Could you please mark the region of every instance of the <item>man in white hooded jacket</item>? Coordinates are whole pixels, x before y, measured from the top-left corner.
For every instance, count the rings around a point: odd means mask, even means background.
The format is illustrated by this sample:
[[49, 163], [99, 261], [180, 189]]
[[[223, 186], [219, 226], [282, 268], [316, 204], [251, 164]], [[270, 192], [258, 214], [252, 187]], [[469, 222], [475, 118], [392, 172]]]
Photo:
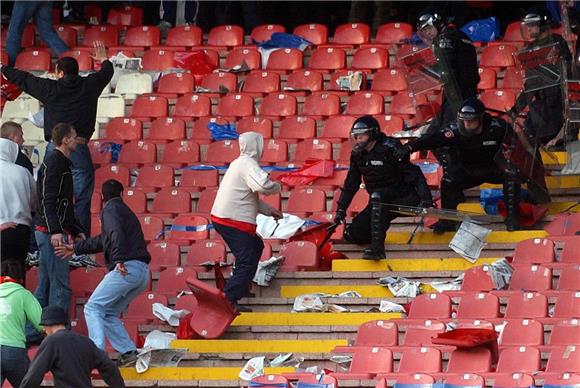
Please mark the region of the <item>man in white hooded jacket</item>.
[[8, 139], [0, 138], [0, 224], [7, 224], [11, 226], [1, 231], [1, 256], [0, 260], [15, 259], [22, 267], [23, 272], [31, 234], [32, 212], [35, 208], [37, 200], [35, 183], [33, 177], [27, 169], [14, 163], [20, 152], [18, 144]]
[[225, 240], [236, 259], [235, 268], [231, 277], [227, 283], [224, 290], [227, 297], [237, 310], [241, 312], [252, 311], [248, 308], [236, 303], [247, 293], [248, 287], [254, 276], [264, 247], [262, 240], [256, 234], [256, 217], [258, 213], [276, 218], [281, 218], [283, 213], [259, 200], [259, 194], [271, 195], [281, 191], [280, 183], [271, 181], [267, 172], [260, 167], [259, 163], [263, 150], [263, 136], [254, 132], [246, 132], [239, 136], [240, 156], [232, 162], [223, 178], [211, 211], [211, 218], [214, 228]]

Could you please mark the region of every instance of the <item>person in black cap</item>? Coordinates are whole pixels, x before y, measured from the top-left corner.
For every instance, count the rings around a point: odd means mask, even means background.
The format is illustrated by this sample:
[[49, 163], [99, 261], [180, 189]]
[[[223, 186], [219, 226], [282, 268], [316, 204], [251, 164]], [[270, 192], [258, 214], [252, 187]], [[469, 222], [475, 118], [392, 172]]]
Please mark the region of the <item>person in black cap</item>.
[[106, 383], [111, 387], [125, 387], [124, 381], [115, 363], [111, 361], [105, 352], [97, 348], [89, 338], [66, 329], [68, 322], [68, 315], [62, 308], [55, 306], [47, 306], [42, 312], [40, 324], [44, 326], [47, 337], [43, 341], [29, 369], [21, 383], [20, 388], [35, 388], [40, 386], [46, 373], [50, 371], [54, 377], [54, 386], [64, 388], [71, 388], [92, 387], [91, 378], [91, 370], [97, 369]]
[[346, 217], [346, 211], [359, 188], [362, 180], [371, 200], [365, 209], [354, 218], [344, 233], [345, 240], [357, 244], [372, 244], [363, 252], [363, 259], [385, 259], [385, 242], [386, 232], [392, 220], [400, 215], [387, 210], [384, 203], [412, 206], [432, 207], [432, 197], [425, 178], [419, 167], [412, 164], [407, 156], [400, 161], [394, 157], [394, 150], [401, 148], [400, 140], [387, 136], [381, 132], [377, 120], [370, 116], [362, 116], [355, 121], [351, 130], [351, 135], [355, 143], [351, 154], [349, 170], [338, 202], [334, 223], [339, 224], [344, 222]]

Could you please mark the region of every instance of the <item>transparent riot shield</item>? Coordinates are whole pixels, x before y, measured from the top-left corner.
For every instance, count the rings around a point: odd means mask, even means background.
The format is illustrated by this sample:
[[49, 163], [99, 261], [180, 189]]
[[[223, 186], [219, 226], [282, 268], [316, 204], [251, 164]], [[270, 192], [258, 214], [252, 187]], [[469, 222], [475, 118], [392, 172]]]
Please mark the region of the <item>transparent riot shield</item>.
[[564, 62], [560, 59], [559, 44], [556, 42], [543, 45], [531, 45], [519, 50], [514, 53], [514, 58], [518, 67], [523, 71], [524, 77], [524, 93], [532, 93], [543, 89], [555, 87], [562, 87], [564, 83], [565, 72], [564, 67]]
[[442, 78], [438, 67], [437, 60], [430, 47], [420, 47], [407, 45], [400, 48], [396, 55], [397, 61], [404, 69], [409, 91], [415, 94], [419, 94], [438, 89], [443, 86]]

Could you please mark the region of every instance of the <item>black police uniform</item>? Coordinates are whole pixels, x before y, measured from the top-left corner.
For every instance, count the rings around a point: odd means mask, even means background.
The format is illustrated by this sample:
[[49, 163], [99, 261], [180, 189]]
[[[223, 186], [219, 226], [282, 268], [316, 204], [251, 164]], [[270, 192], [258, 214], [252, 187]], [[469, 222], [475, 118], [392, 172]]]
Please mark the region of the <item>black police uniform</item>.
[[505, 221], [507, 226], [517, 226], [518, 199], [519, 185], [515, 179], [515, 171], [500, 168], [495, 161], [497, 157], [503, 157], [499, 154], [506, 135], [514, 132], [505, 120], [484, 114], [482, 118], [483, 131], [479, 134], [465, 135], [461, 132], [457, 120], [446, 127], [442, 132], [425, 135], [406, 144], [407, 148], [412, 152], [437, 148], [444, 146], [449, 146], [452, 152], [452, 158], [449, 165], [442, 178], [441, 185], [441, 195], [442, 209], [456, 209], [459, 203], [464, 200], [463, 190], [485, 183], [502, 183], [508, 216]]
[[[529, 92], [525, 90], [533, 90], [536, 86], [534, 84], [539, 77], [527, 77], [524, 85], [524, 91], [519, 95], [516, 102], [516, 110], [521, 113], [527, 106], [529, 109], [524, 124], [524, 129], [531, 141], [535, 144], [545, 144], [556, 137], [560, 131], [564, 123], [564, 114], [563, 91], [560, 84]], [[545, 37], [536, 39], [525, 47], [531, 49], [555, 43], [557, 43], [560, 59], [566, 62], [564, 69], [568, 71], [572, 59], [572, 55], [566, 42], [560, 34], [550, 34]], [[546, 72], [539, 67], [528, 72], [527, 76], [531, 75], [535, 72]], [[561, 73], [559, 66], [548, 65], [554, 71]], [[577, 129], [575, 135], [578, 136]]]
[[[359, 188], [362, 180], [368, 193], [372, 196], [380, 195], [380, 202], [412, 206], [417, 206], [423, 201], [426, 207], [432, 205], [432, 197], [424, 176], [419, 167], [412, 164], [408, 158], [400, 162], [393, 154], [394, 150], [401, 147], [400, 140], [378, 133], [375, 146], [370, 151], [352, 152], [349, 169], [338, 204], [339, 211], [345, 212]], [[390, 225], [391, 221], [400, 215], [389, 211], [380, 205], [373, 208], [370, 200], [368, 206], [353, 219], [351, 224], [345, 229], [344, 238], [348, 241], [358, 244], [366, 244], [371, 243], [371, 249], [376, 249], [384, 252], [384, 244], [386, 232]]]

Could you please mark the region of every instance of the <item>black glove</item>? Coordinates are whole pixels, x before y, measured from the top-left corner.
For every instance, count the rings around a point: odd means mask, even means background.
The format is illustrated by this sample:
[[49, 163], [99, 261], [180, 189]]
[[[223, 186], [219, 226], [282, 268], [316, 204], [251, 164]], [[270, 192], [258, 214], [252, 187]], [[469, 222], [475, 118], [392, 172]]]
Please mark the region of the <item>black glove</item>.
[[342, 209], [338, 209], [336, 212], [334, 219], [334, 225], [339, 225], [343, 223], [345, 223], [346, 217], [346, 210]]
[[396, 160], [401, 161], [407, 159], [412, 152], [412, 148], [408, 145], [404, 145], [404, 146], [396, 148], [393, 152], [393, 154]]
[[425, 208], [434, 208], [436, 207], [433, 202], [434, 201], [428, 200], [423, 200], [419, 203], [418, 207]]

